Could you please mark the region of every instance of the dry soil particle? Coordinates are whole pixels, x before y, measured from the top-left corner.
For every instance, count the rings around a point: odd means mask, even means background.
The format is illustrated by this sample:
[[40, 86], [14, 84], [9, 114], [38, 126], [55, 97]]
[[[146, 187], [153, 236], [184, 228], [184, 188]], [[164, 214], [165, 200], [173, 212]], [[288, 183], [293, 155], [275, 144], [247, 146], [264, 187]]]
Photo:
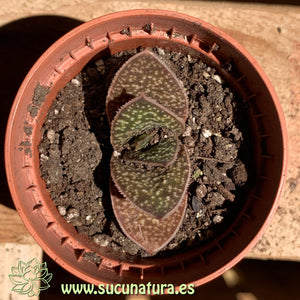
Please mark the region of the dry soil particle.
[[[79, 233], [83, 233], [90, 237], [96, 244], [118, 250], [131, 255], [145, 256], [149, 255], [125, 236], [120, 229], [113, 215], [109, 195], [109, 163], [112, 152], [109, 127], [105, 112], [105, 100], [107, 91], [114, 74], [129, 57], [135, 54], [138, 50], [132, 50], [109, 57], [93, 60], [73, 79], [61, 90], [49, 111], [42, 130], [42, 140], [39, 147], [40, 155], [40, 171], [52, 198], [62, 216], [70, 223], [74, 225]], [[249, 153], [245, 140], [245, 132], [247, 115], [245, 103], [235, 96], [231, 90], [216, 72], [197, 58], [157, 48], [153, 49], [173, 70], [183, 83], [189, 98], [189, 116], [186, 122], [186, 129], [181, 139], [188, 149], [193, 169], [186, 214], [182, 225], [175, 237], [158, 255], [167, 255], [188, 246], [192, 247], [213, 236], [230, 222], [243, 201], [243, 194], [249, 181], [247, 169], [251, 162], [245, 163]], [[98, 259], [94, 255], [91, 259]]]
[[36, 87], [35, 87], [33, 99], [32, 104], [29, 104], [27, 108], [27, 110], [33, 118], [37, 116], [39, 109], [42, 103], [44, 102], [49, 91], [49, 89], [44, 87], [38, 83]]

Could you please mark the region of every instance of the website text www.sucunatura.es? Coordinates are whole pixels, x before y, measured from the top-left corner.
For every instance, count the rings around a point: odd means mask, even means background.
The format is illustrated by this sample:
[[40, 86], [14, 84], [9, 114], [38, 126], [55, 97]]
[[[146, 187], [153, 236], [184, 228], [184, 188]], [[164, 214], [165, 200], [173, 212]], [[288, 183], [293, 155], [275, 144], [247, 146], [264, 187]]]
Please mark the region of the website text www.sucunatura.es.
[[164, 294], [175, 295], [191, 295], [195, 293], [195, 288], [193, 284], [182, 284], [176, 287], [172, 284], [157, 284], [149, 282], [144, 284], [125, 283], [115, 284], [101, 284], [97, 286], [92, 284], [84, 284], [86, 283], [76, 284], [72, 283], [66, 284], [61, 284], [61, 290], [62, 294], [67, 295], [77, 294], [80, 295], [122, 295], [160, 295]]

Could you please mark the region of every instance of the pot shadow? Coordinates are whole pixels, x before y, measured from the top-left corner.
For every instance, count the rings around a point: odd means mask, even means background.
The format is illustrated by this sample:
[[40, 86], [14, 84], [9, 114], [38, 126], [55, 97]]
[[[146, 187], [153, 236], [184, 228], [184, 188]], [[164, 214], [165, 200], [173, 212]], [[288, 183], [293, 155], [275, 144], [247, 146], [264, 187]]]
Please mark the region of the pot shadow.
[[62, 16], [56, 16], [47, 15], [43, 16], [37, 16], [20, 19], [4, 25], [0, 29], [0, 71], [0, 99], [2, 100], [0, 114], [1, 112], [0, 123], [0, 176], [2, 179], [0, 182], [0, 203], [10, 208], [14, 207], [10, 194], [5, 174], [4, 155], [4, 150], [5, 130], [10, 110], [15, 96], [22, 81], [29, 70], [38, 58], [42, 55], [45, 50], [59, 38], [75, 27], [83, 23], [82, 21], [75, 19]]

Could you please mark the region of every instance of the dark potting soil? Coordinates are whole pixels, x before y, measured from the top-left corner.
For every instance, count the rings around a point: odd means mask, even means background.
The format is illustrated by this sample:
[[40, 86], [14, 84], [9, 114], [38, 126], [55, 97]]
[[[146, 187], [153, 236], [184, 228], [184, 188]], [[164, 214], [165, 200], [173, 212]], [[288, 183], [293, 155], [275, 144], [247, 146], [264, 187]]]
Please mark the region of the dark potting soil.
[[[42, 129], [42, 139], [39, 147], [40, 155], [40, 173], [60, 214], [70, 223], [76, 227], [77, 231], [90, 237], [96, 244], [120, 251], [131, 255], [148, 256], [148, 254], [123, 234], [114, 216], [110, 202], [109, 187], [110, 170], [109, 165], [112, 149], [110, 142], [110, 131], [105, 111], [105, 101], [108, 88], [115, 73], [125, 61], [139, 50], [132, 50], [108, 57], [93, 60], [59, 92], [49, 111]], [[196, 58], [162, 49], [153, 49], [171, 68], [183, 83], [189, 98], [189, 116], [186, 122], [186, 129], [181, 139], [188, 150], [193, 167], [191, 182], [188, 192], [188, 204], [186, 214], [180, 229], [172, 241], [156, 255], [168, 255], [187, 247], [193, 247], [206, 240], [215, 236], [217, 232], [226, 228], [244, 201], [243, 195], [249, 184], [249, 148], [247, 144], [247, 108], [245, 103], [236, 96], [215, 70]], [[96, 256], [86, 259], [98, 260]]]

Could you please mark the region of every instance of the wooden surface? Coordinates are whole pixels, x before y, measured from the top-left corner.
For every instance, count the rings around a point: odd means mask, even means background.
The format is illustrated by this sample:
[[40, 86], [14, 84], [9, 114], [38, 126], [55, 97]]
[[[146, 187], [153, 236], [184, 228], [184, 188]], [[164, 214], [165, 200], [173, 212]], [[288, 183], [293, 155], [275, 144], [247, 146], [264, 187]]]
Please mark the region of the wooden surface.
[[[233, 37], [249, 51], [263, 68], [273, 84], [278, 95], [286, 117], [288, 127], [290, 152], [288, 176], [278, 212], [264, 236], [249, 255], [249, 257], [262, 258], [270, 258], [300, 260], [300, 186], [298, 182], [300, 178], [300, 159], [299, 155], [300, 143], [299, 131], [300, 91], [299, 79], [300, 75], [300, 7], [269, 5], [229, 3], [217, 2], [185, 1], [114, 1], [86, 0], [81, 1], [71, 0], [54, 0], [50, 1], [42, 0], [33, 1], [29, 0], [0, 0], [0, 26], [8, 28], [11, 22], [37, 15], [48, 15], [65, 16], [79, 20], [86, 21], [105, 14], [125, 9], [144, 8], [156, 8], [174, 10], [200, 18], [218, 27]], [[37, 246], [24, 227], [15, 210], [7, 207], [13, 206], [8, 195], [1, 199], [0, 212], [1, 223], [0, 232], [0, 243], [12, 243]], [[5, 52], [6, 41], [1, 39], [1, 52], [9, 56], [9, 51]], [[18, 70], [10, 70], [10, 75], [18, 77]], [[12, 92], [7, 97], [1, 100], [12, 101]], [[22, 49], [18, 49], [19, 53], [22, 59]], [[2, 67], [6, 58], [2, 59]], [[0, 87], [5, 90], [5, 86]]]
[[[10, 281], [8, 275], [12, 273], [11, 270], [12, 266], [17, 267], [19, 260], [27, 262], [34, 258], [41, 262], [42, 258], [42, 249], [38, 245], [30, 244], [26, 244], [10, 243], [4, 242], [6, 243], [0, 243], [0, 267], [1, 265], [0, 274], [0, 300], [19, 300], [28, 298], [27, 295], [21, 295], [11, 290], [14, 285]], [[29, 299], [33, 300], [37, 300], [40, 298], [37, 296], [33, 296]]]

